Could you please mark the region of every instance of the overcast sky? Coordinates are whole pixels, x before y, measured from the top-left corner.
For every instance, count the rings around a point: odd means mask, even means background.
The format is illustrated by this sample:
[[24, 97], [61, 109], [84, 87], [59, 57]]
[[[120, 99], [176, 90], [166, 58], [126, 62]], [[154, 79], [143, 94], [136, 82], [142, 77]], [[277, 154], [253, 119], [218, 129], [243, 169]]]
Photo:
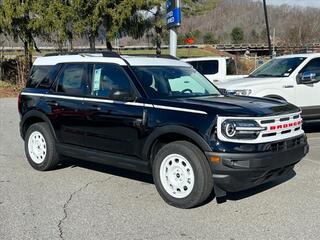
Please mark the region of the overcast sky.
[[278, 5], [282, 4], [295, 5], [303, 6], [308, 7], [306, 6], [315, 7], [319, 7], [320, 9], [320, 0], [267, 0], [267, 4], [273, 4]]

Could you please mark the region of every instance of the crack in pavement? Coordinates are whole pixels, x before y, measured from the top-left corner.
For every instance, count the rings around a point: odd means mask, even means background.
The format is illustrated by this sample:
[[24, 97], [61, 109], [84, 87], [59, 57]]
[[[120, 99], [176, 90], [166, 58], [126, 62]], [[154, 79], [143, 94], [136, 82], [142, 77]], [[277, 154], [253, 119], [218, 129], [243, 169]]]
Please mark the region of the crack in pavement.
[[96, 181], [92, 181], [88, 183], [72, 193], [70, 195], [68, 199], [63, 206], [63, 210], [64, 214], [63, 218], [59, 220], [59, 222], [57, 226], [59, 231], [59, 235], [60, 239], [64, 239], [63, 235], [63, 231], [62, 226], [65, 220], [67, 219], [68, 215], [67, 210], [68, 206], [72, 200], [75, 195], [80, 192], [84, 190], [90, 185], [98, 183], [103, 183], [109, 181], [112, 177], [112, 176], [104, 180]]
[[0, 180], [0, 183], [10, 183], [10, 180]]

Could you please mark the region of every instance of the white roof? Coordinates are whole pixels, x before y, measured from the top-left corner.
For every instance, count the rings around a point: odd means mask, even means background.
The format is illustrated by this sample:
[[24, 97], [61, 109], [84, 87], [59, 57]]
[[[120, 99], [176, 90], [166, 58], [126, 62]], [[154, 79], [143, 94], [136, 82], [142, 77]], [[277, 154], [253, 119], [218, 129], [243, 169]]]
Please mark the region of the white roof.
[[103, 57], [102, 54], [96, 53], [98, 54], [90, 54], [68, 55], [62, 55], [52, 56], [38, 57], [35, 61], [33, 65], [55, 65], [59, 63], [79, 63], [83, 62], [96, 63], [113, 63], [125, 66], [127, 65], [124, 59], [132, 66], [191, 66], [184, 62], [178, 60], [172, 59], [152, 57], [134, 56], [125, 56], [127, 55], [122, 56], [123, 59], [116, 57]]
[[320, 53], [305, 53], [303, 54], [299, 54], [285, 55], [277, 57], [278, 58], [294, 58], [298, 57], [309, 58], [315, 58], [320, 57]]
[[218, 60], [225, 59], [229, 59], [229, 57], [200, 57], [196, 58], [190, 58], [180, 59], [185, 62], [196, 61], [203, 61]]
[[52, 56], [38, 57], [35, 61], [33, 65], [55, 65], [59, 63], [71, 63], [90, 62], [111, 63], [115, 63], [121, 65], [126, 65], [125, 60], [124, 62], [121, 58], [111, 57], [103, 57], [98, 55], [90, 54], [80, 54], [78, 55], [64, 55]]
[[179, 60], [164, 58], [151, 57], [133, 56], [122, 56], [124, 59], [128, 61], [131, 66], [181, 66], [190, 67], [190, 65], [186, 63]]

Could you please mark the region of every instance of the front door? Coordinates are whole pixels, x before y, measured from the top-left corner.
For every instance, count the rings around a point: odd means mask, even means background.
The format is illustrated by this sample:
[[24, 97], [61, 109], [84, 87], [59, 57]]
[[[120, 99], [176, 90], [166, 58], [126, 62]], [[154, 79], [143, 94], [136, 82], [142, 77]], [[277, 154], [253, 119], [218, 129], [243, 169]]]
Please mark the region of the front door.
[[96, 64], [92, 66], [91, 76], [91, 91], [89, 95], [85, 100], [87, 124], [85, 129], [86, 133], [85, 142], [86, 146], [90, 148], [113, 153], [128, 154], [135, 156], [139, 154], [138, 146], [144, 130], [143, 126], [144, 104], [133, 102], [133, 98], [135, 91], [130, 79], [126, 72], [120, 65], [107, 63], [102, 64]]
[[313, 73], [316, 74], [316, 78], [319, 82], [317, 82], [309, 84], [299, 84], [297, 85], [296, 94], [296, 101], [297, 105], [303, 109], [303, 114], [306, 119], [311, 118], [320, 118], [320, 63], [320, 58], [315, 58], [310, 61], [299, 73], [300, 74], [307, 72]]

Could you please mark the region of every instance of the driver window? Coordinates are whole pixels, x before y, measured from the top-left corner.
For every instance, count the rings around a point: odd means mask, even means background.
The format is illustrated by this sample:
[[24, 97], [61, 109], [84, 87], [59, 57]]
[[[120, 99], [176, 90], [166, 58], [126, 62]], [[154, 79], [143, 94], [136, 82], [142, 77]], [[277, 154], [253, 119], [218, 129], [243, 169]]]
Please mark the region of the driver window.
[[303, 69], [300, 73], [300, 74], [305, 73], [315, 73], [316, 75], [316, 80], [320, 80], [320, 58], [315, 58], [317, 59], [312, 59]]
[[93, 69], [92, 78], [91, 95], [111, 99], [113, 99], [113, 94], [119, 91], [130, 93], [132, 92], [132, 89], [130, 83], [129, 77], [126, 73], [121, 66], [114, 64], [96, 64]]

